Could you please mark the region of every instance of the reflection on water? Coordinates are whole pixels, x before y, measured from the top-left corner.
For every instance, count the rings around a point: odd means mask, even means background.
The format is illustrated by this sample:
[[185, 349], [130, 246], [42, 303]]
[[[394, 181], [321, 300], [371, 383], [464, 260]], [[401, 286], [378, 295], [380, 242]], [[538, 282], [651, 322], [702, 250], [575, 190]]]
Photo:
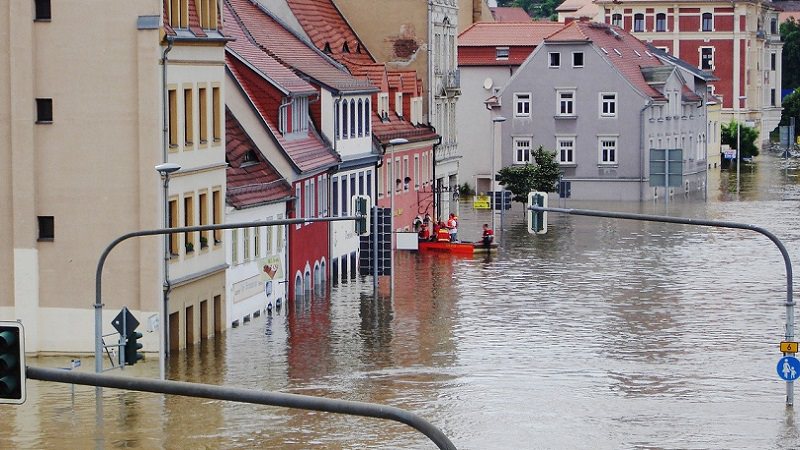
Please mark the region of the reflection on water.
[[[781, 254], [767, 238], [752, 232], [550, 214], [548, 235], [528, 236], [519, 207], [504, 217], [506, 231], [498, 231], [499, 255], [472, 258], [406, 253], [397, 255], [396, 294], [388, 295], [385, 279], [376, 298], [369, 279], [341, 281], [330, 290], [272, 311], [216, 339], [170, 357], [170, 379], [382, 403], [412, 410], [439, 426], [462, 449], [554, 448], [796, 448], [800, 439], [793, 413], [784, 409], [785, 384], [774, 373], [784, 324], [785, 274]], [[245, 404], [127, 392], [105, 389], [99, 425], [93, 389], [64, 385], [30, 381], [28, 402], [20, 407], [1, 407], [0, 448], [371, 448], [433, 448], [429, 440], [405, 425], [375, 420]], [[750, 223], [766, 227], [784, 241], [794, 261], [798, 260], [797, 210], [800, 203], [797, 162], [764, 157], [757, 166], [742, 167], [741, 194], [735, 192], [735, 171], [711, 175], [708, 203], [688, 202], [679, 197], [667, 204], [561, 202], [560, 206], [682, 216]], [[475, 239], [489, 216], [462, 205], [460, 235]], [[128, 375], [158, 377], [157, 358], [125, 370]], [[69, 358], [40, 358], [28, 364], [57, 367], [68, 365]]]

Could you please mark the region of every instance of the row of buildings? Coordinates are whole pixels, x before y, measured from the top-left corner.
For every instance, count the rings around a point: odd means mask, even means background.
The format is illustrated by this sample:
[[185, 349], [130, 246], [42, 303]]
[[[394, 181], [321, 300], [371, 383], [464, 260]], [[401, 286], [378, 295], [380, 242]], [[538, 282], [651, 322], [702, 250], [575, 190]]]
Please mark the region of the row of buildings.
[[[563, 169], [562, 194], [580, 198], [646, 199], [665, 193], [650, 189], [645, 148], [684, 148], [685, 191], [701, 191], [714, 137], [719, 135], [708, 107], [730, 115], [731, 105], [723, 75], [675, 58], [675, 46], [664, 49], [661, 42], [644, 43], [608, 19], [565, 23], [492, 23], [492, 18], [511, 17], [482, 0], [370, 0], [142, 0], [134, 2], [11, 0], [0, 7], [0, 57], [9, 69], [0, 73], [0, 136], [3, 140], [0, 215], [4, 239], [0, 241], [0, 317], [21, 319], [26, 326], [28, 351], [40, 353], [87, 352], [93, 348], [95, 267], [105, 246], [119, 236], [135, 230], [289, 219], [347, 216], [353, 195], [369, 195], [377, 205], [388, 208], [393, 198], [396, 229], [409, 228], [417, 215], [445, 216], [459, 207], [451, 194], [465, 181], [480, 191], [491, 190], [491, 169], [528, 162], [537, 145], [557, 150]], [[358, 240], [350, 221], [305, 223], [174, 234], [163, 240], [151, 237], [127, 240], [111, 252], [102, 274], [103, 330], [124, 305], [144, 323], [146, 350], [157, 350], [160, 331], [171, 350], [189, 346], [260, 314], [267, 303], [303, 302], [330, 284], [357, 274]], [[166, 162], [181, 166], [165, 180], [154, 167]], [[749, 118], [769, 126], [762, 110], [752, 110]]]

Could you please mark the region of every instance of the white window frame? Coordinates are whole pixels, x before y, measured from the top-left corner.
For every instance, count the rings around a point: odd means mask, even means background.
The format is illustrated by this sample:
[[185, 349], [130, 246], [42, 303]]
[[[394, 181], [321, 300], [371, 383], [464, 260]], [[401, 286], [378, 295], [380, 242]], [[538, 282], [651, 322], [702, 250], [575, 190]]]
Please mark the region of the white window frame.
[[[616, 92], [599, 92], [599, 113], [600, 117], [609, 118], [617, 117], [618, 97]], [[610, 105], [614, 112], [606, 112], [606, 105]], [[606, 96], [613, 96], [613, 99], [606, 99]]]
[[[532, 157], [532, 137], [514, 137], [513, 140], [513, 152], [514, 164], [518, 165], [531, 163]], [[521, 159], [519, 152], [521, 151], [523, 152]], [[521, 144], [527, 144], [525, 145], [519, 145]]]
[[[699, 68], [702, 70], [711, 70], [711, 71], [715, 70], [715, 47], [711, 46], [702, 46], [698, 48], [699, 58], [699, 63], [700, 61]], [[711, 54], [710, 69], [703, 68], [703, 50], [709, 49], [711, 50]]]
[[[556, 89], [556, 105], [557, 107], [556, 116], [563, 117], [573, 117], [577, 116], [576, 107], [576, 89], [571, 88], [567, 89]], [[562, 111], [562, 101], [566, 103], [570, 107], [570, 111], [566, 112]], [[566, 93], [567, 94], [571, 95], [571, 99], [567, 99], [563, 97]]]
[[496, 48], [496, 60], [508, 60], [510, 55], [510, 48], [507, 46], [499, 46], [497, 47]]
[[[701, 11], [701, 13], [700, 18], [701, 18], [699, 31], [702, 32], [711, 32], [715, 31], [715, 26], [714, 13], [711, 11]], [[711, 26], [706, 30], [704, 26], [704, 17], [706, 14], [710, 14], [710, 18]]]
[[[548, 52], [548, 68], [560, 68], [561, 64], [561, 53], [559, 52]], [[556, 56], [558, 60], [557, 64], [553, 64], [554, 62], [554, 56]]]
[[[531, 117], [531, 111], [532, 95], [529, 91], [528, 93], [514, 93], [514, 113], [515, 117]], [[523, 111], [520, 113], [520, 106], [522, 106]]]
[[614, 13], [611, 17], [611, 24], [618, 27], [622, 27], [624, 24], [624, 18], [622, 14], [618, 13]]
[[[572, 63], [572, 67], [575, 68], [581, 68], [585, 67], [585, 53], [582, 51], [575, 51], [571, 53]], [[580, 65], [576, 64], [575, 61], [575, 56], [579, 54], [580, 54], [582, 60]]]
[[[616, 135], [598, 135], [598, 165], [603, 166], [617, 166], [619, 163], [619, 137]], [[605, 144], [609, 143], [613, 141], [613, 146], [606, 146]]]
[[[643, 13], [635, 13], [633, 16], [632, 28], [633, 32], [646, 32], [646, 21], [645, 14]], [[637, 16], [641, 16], [641, 29], [637, 29]]]
[[[556, 145], [557, 157], [560, 165], [575, 165], [576, 140], [576, 136], [572, 135], [556, 135]], [[563, 151], [568, 148], [561, 145], [568, 142], [571, 143], [571, 147], [567, 150], [571, 153], [569, 158], [564, 158]]]

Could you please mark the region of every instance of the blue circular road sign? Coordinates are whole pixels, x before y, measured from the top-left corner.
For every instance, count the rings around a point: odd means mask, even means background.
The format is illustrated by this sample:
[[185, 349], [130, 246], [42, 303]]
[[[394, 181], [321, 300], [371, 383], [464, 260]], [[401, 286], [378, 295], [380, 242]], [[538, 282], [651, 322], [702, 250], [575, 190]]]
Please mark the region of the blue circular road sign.
[[791, 356], [787, 356], [780, 359], [777, 365], [777, 372], [780, 377], [786, 381], [793, 381], [800, 377], [800, 360]]

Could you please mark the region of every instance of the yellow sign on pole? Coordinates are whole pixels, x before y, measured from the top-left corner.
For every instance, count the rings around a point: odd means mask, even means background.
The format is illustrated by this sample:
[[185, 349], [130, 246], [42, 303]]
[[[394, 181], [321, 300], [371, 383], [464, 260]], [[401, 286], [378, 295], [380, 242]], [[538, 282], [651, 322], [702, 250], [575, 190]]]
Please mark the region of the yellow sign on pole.
[[491, 208], [490, 199], [489, 195], [478, 195], [474, 197], [473, 206], [474, 210], [488, 210]]
[[792, 342], [784, 341], [780, 343], [780, 348], [782, 353], [791, 353], [793, 354], [798, 352], [798, 342]]

